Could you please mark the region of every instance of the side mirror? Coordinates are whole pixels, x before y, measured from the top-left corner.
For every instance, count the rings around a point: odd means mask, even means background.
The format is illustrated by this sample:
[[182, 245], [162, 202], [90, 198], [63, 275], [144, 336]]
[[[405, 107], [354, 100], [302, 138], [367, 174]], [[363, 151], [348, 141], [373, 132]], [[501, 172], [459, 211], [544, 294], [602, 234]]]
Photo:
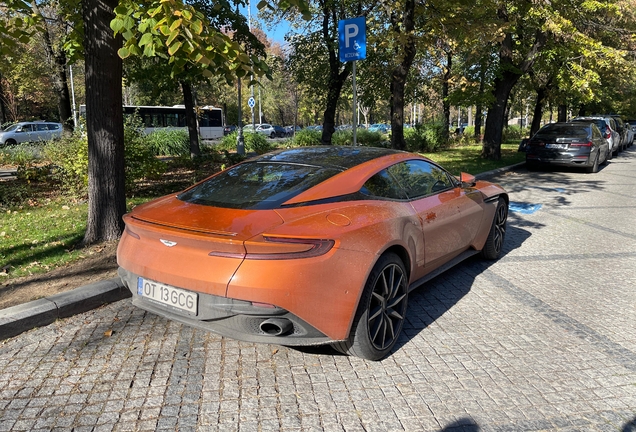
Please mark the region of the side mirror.
[[474, 176], [470, 174], [463, 172], [461, 172], [459, 178], [459, 179], [461, 183], [461, 187], [474, 187], [476, 184], [476, 180]]
[[522, 139], [520, 144], [518, 148], [518, 152], [526, 152], [527, 148], [527, 145], [529, 141], [529, 139], [525, 138], [527, 139]]

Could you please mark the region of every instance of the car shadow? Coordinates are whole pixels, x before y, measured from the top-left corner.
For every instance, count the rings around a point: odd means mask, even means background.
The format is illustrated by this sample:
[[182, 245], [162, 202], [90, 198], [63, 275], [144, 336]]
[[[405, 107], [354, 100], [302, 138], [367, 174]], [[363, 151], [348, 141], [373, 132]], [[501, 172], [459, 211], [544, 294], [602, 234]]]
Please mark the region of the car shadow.
[[[434, 278], [409, 294], [409, 303], [406, 320], [401, 334], [393, 349], [386, 358], [389, 357], [448, 311], [466, 295], [470, 290], [476, 277], [498, 261], [485, 261], [477, 255], [472, 257]], [[500, 259], [519, 247], [530, 237], [531, 233], [523, 228], [541, 228], [544, 224], [528, 222], [514, 213], [510, 213], [504, 248]], [[339, 356], [343, 355], [329, 345], [319, 345], [317, 346], [302, 346], [286, 347], [306, 354]]]
[[[446, 313], [464, 297], [469, 293], [476, 277], [498, 262], [481, 259], [480, 255], [476, 255], [441, 274], [409, 294], [409, 309], [402, 333], [390, 355], [395, 352]], [[520, 247], [532, 235], [526, 228], [542, 228], [542, 224], [529, 222], [511, 212], [504, 246], [500, 260], [512, 251]]]

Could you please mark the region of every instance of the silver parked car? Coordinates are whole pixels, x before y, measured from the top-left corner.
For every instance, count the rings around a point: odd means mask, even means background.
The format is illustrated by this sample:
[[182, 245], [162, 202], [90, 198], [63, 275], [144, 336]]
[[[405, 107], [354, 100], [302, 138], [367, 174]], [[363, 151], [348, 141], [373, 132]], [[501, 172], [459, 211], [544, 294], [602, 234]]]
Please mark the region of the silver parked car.
[[609, 158], [610, 159], [614, 156], [618, 156], [618, 153], [621, 148], [621, 136], [618, 131], [615, 121], [611, 116], [600, 116], [594, 115], [592, 116], [580, 116], [573, 119], [570, 121], [577, 122], [583, 122], [594, 123], [599, 129], [601, 133], [608, 143], [610, 149]]
[[0, 132], [0, 146], [13, 145], [28, 142], [47, 141], [62, 137], [62, 124], [58, 123], [42, 121], [33, 121], [31, 122], [21, 122], [10, 125]]

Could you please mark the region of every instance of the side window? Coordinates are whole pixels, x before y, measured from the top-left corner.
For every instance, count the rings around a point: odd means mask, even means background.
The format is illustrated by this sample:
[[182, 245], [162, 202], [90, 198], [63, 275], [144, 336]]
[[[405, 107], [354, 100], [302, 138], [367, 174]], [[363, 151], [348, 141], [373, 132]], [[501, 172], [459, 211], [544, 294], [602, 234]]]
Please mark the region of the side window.
[[40, 123], [36, 125], [37, 129], [37, 131], [48, 131], [48, 129], [47, 124]]
[[22, 132], [29, 132], [33, 131], [33, 125], [31, 124], [24, 124], [26, 125], [22, 125]]
[[403, 190], [386, 170], [383, 170], [370, 178], [364, 185], [361, 190], [362, 194], [385, 198], [394, 199], [407, 199], [407, 198]]
[[388, 168], [390, 173], [405, 190], [407, 195], [410, 199], [417, 198], [437, 193], [454, 187], [454, 184], [444, 170], [428, 162], [420, 160], [414, 160], [394, 165]]
[[49, 125], [48, 123], [48, 129], [51, 130], [57, 130], [59, 129], [59, 125], [54, 123], [50, 123]]

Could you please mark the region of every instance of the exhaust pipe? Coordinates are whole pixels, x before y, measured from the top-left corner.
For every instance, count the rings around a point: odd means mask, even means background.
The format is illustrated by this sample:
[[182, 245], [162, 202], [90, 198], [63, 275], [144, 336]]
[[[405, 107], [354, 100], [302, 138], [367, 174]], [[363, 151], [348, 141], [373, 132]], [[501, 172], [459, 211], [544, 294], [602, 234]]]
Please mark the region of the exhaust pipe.
[[292, 322], [287, 319], [283, 318], [269, 318], [261, 323], [259, 327], [261, 331], [269, 335], [274, 336], [280, 336], [286, 334], [292, 330], [293, 326]]

